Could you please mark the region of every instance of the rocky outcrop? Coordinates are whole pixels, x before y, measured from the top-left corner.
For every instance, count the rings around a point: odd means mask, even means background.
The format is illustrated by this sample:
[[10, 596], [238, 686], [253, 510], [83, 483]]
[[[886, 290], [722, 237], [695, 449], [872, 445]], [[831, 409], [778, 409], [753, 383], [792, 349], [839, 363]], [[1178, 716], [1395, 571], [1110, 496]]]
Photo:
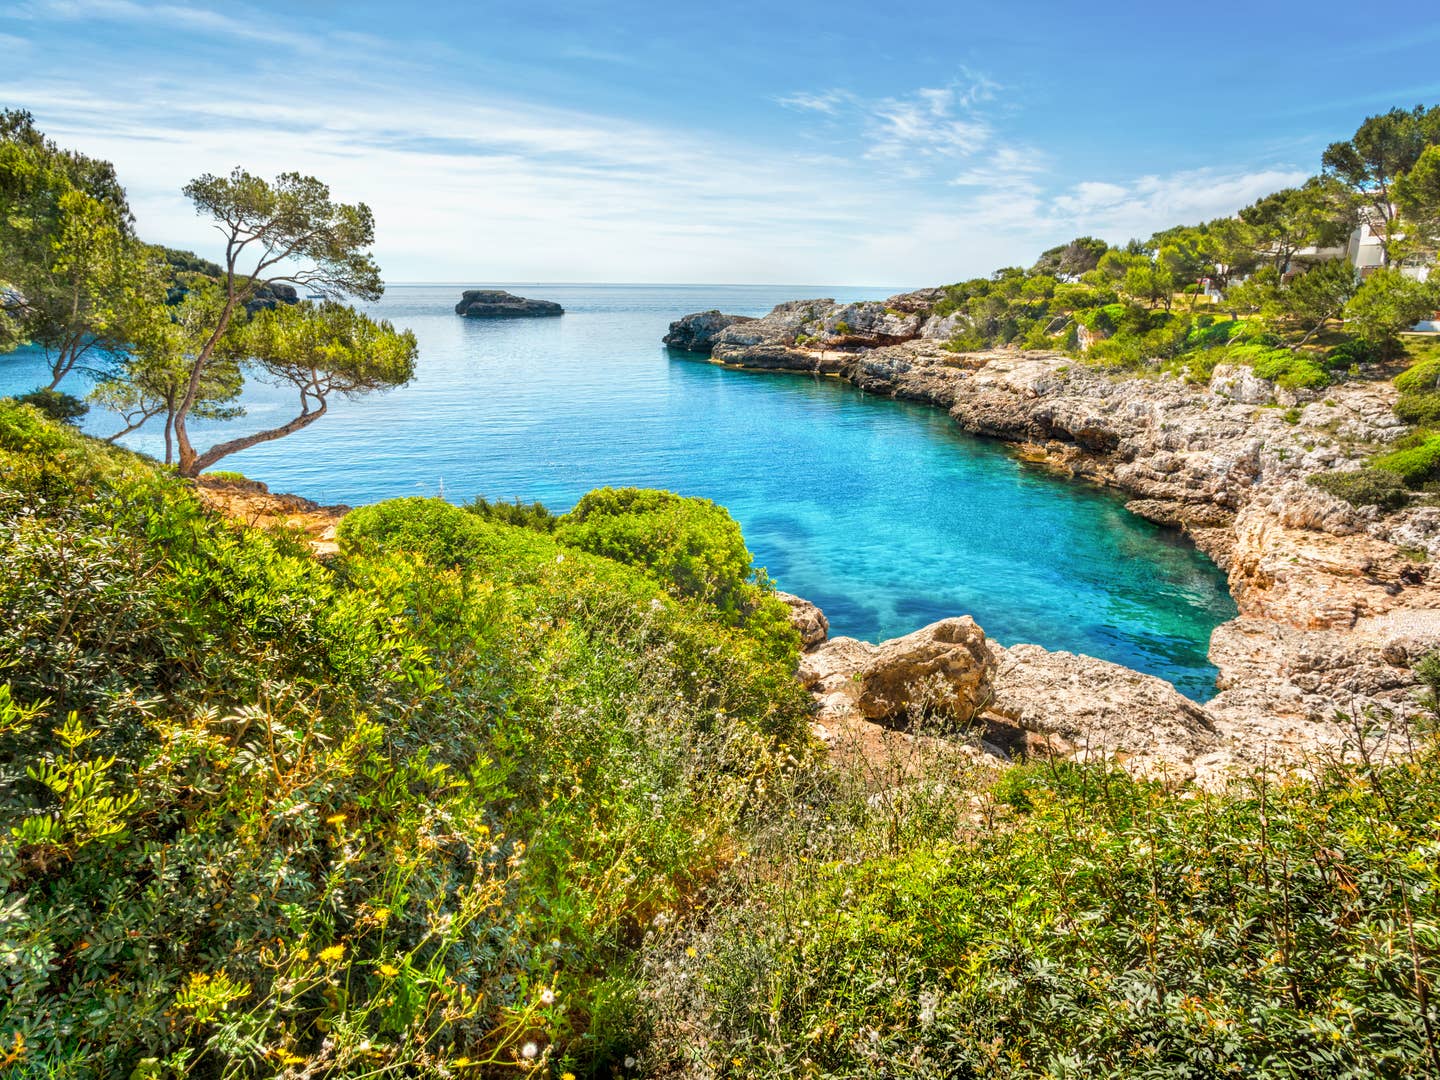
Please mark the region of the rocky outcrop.
[[[1193, 779], [1198, 763], [1218, 753], [1222, 745], [1209, 711], [1181, 694], [1168, 682], [1101, 659], [1064, 652], [1051, 652], [1035, 645], [1018, 645], [1008, 649], [992, 644], [998, 663], [994, 695], [987, 711], [994, 726], [1013, 725], [1023, 735], [1020, 744], [1026, 751], [1114, 759], [1145, 775]], [[1014, 741], [992, 735], [992, 739], [1014, 745]]]
[[671, 323], [663, 342], [665, 346], [679, 350], [703, 354], [711, 354], [716, 336], [722, 331], [733, 325], [755, 321], [752, 317], [723, 314], [717, 310], [711, 310], [688, 315]]
[[1205, 706], [1221, 755], [1277, 756], [1333, 746], [1349, 736], [1336, 715], [1370, 711], [1378, 716], [1414, 709], [1413, 660], [1440, 644], [1440, 575], [1430, 567], [1440, 556], [1440, 507], [1418, 506], [1385, 516], [1375, 508], [1356, 509], [1304, 482], [1314, 472], [1352, 468], [1407, 430], [1393, 414], [1394, 389], [1384, 378], [1350, 380], [1317, 394], [1288, 392], [1242, 367], [1217, 367], [1208, 386], [1194, 386], [1177, 377], [1121, 377], [1054, 352], [1011, 350], [957, 353], [944, 346], [954, 327], [933, 311], [942, 294], [926, 289], [871, 305], [837, 305], [825, 300], [796, 301], [717, 335], [712, 360], [725, 365], [836, 375], [871, 393], [942, 407], [966, 431], [1013, 442], [1020, 456], [1059, 473], [1112, 486], [1130, 494], [1129, 508], [1152, 520], [1184, 530], [1226, 573], [1241, 614], [1213, 634], [1209, 657], [1220, 671], [1218, 695]]
[[777, 591], [776, 596], [789, 607], [790, 623], [800, 635], [802, 648], [807, 651], [813, 649], [826, 641], [829, 630], [829, 622], [821, 609], [814, 603], [792, 594]]
[[503, 290], [491, 289], [464, 290], [455, 308], [457, 314], [472, 318], [517, 318], [561, 316], [564, 312], [562, 306], [556, 302], [520, 297]]
[[299, 296], [296, 288], [288, 284], [270, 283], [259, 287], [249, 301], [244, 305], [247, 312], [252, 315], [261, 310], [272, 310], [281, 305], [295, 305], [299, 303]]
[[802, 656], [799, 676], [818, 698], [817, 732], [823, 736], [846, 731], [872, 742], [862, 731], [866, 721], [890, 727], [920, 725], [920, 730], [935, 730], [938, 724], [970, 735], [994, 757], [1038, 755], [1112, 760], [1139, 775], [1176, 780], [1213, 779], [1245, 754], [1227, 750], [1209, 710], [1182, 696], [1166, 681], [1102, 660], [1022, 644], [1008, 649], [986, 640], [983, 630], [968, 618], [947, 619], [909, 635], [874, 645], [841, 636]]
[[205, 506], [251, 526], [302, 534], [316, 556], [328, 557], [338, 552], [336, 533], [339, 521], [350, 508], [341, 504], [325, 506], [296, 495], [271, 493], [264, 483], [243, 478], [202, 475], [194, 481], [196, 496]]

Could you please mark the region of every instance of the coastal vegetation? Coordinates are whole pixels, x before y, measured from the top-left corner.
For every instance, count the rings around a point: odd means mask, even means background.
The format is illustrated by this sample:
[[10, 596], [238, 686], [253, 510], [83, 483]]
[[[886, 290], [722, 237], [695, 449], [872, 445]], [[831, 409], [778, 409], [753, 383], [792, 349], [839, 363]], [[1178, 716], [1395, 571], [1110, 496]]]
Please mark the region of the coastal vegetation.
[[[534, 504], [397, 499], [349, 512], [323, 560], [297, 532], [254, 528], [207, 507], [193, 478], [230, 453], [314, 423], [332, 398], [404, 384], [414, 371], [415, 339], [334, 300], [285, 302], [283, 286], [363, 299], [379, 295], [369, 211], [296, 174], [203, 176], [185, 191], [227, 236], [222, 262], [143, 244], [109, 166], [52, 146], [20, 112], [0, 120], [0, 260], [7, 345], [30, 339], [52, 357], [52, 385], [0, 405], [0, 1070], [26, 1077], [708, 1076], [713, 1077], [1418, 1077], [1440, 1073], [1440, 756], [1434, 740], [1440, 659], [1414, 663], [1426, 689], [1418, 721], [1356, 710], [1349, 743], [1293, 772], [1264, 771], [1216, 792], [1126, 775], [1115, 763], [1036, 760], [997, 771], [952, 748], [982, 736], [916, 702], [899, 721], [921, 736], [902, 753], [823, 753], [796, 670], [801, 641], [730, 514], [711, 502], [633, 488], [596, 490], [563, 515]], [[1325, 153], [1326, 176], [1225, 219], [1115, 249], [1088, 236], [1046, 252], [1035, 266], [949, 287], [936, 314], [957, 316], [954, 348], [1060, 344], [1103, 366], [1205, 377], [1219, 363], [1243, 364], [1285, 389], [1311, 391], [1397, 357], [1406, 320], [1433, 294], [1398, 269], [1432, 244], [1439, 110], [1382, 116]], [[1440, 478], [1440, 355], [1410, 346], [1396, 409], [1416, 429], [1361, 470], [1316, 481], [1354, 501], [1399, 505]], [[1378, 182], [1396, 190], [1385, 268], [1361, 282], [1332, 262], [1286, 274], [1298, 250], [1330, 242]], [[245, 379], [255, 374], [295, 387], [300, 411], [289, 423], [201, 449], [189, 421], [237, 415]], [[158, 420], [168, 436], [164, 464], [78, 433], [74, 376], [84, 370], [127, 431]], [[1228, 278], [1227, 303], [1201, 303], [1204, 276]]]
[[939, 753], [838, 765], [812, 750], [794, 632], [725, 599], [767, 600], [722, 509], [654, 492], [599, 492], [583, 514], [534, 527], [431, 499], [393, 500], [348, 515], [338, 556], [322, 564], [294, 537], [248, 528], [206, 511], [188, 484], [154, 463], [87, 438], [17, 403], [0, 406], [1, 769], [0, 1032], [13, 1076], [445, 1075], [996, 1076], [1426, 1075], [1435, 1065], [1440, 779], [1434, 745], [1422, 730], [1381, 760], [1317, 760], [1312, 774], [1206, 795], [1131, 779], [1105, 765], [1036, 764], [993, 774]]
[[[222, 265], [189, 253], [146, 244], [136, 237], [125, 194], [110, 164], [58, 147], [37, 130], [28, 112], [0, 112], [0, 285], [5, 288], [0, 346], [32, 341], [46, 350], [52, 378], [45, 390], [56, 391], [69, 376], [83, 372], [96, 384], [92, 398], [122, 416], [121, 437], [158, 417], [164, 427], [167, 461], [192, 478], [229, 454], [306, 428], [324, 415], [333, 397], [362, 395], [405, 384], [413, 376], [415, 338], [329, 298], [377, 299], [383, 290], [378, 268], [368, 253], [375, 229], [368, 206], [335, 202], [321, 181], [287, 172], [271, 183], [237, 168], [228, 177], [200, 176], [183, 188], [198, 213], [216, 226], [224, 241]], [[234, 419], [244, 414], [239, 399], [247, 373], [295, 387], [298, 413], [288, 422], [198, 449], [188, 429], [191, 418]], [[273, 297], [296, 287], [319, 291], [324, 301], [277, 308]]]

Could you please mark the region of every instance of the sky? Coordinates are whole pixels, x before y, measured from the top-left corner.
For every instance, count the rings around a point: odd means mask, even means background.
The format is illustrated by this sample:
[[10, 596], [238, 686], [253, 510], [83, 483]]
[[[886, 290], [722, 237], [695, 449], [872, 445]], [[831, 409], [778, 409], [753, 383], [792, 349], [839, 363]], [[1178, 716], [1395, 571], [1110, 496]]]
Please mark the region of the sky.
[[115, 162], [145, 238], [215, 257], [215, 236], [180, 194], [189, 178], [241, 166], [266, 176], [291, 169], [321, 177], [339, 200], [367, 202], [378, 220], [375, 253], [388, 281], [724, 282], [928, 286], [1031, 262], [1042, 249], [1086, 233], [1115, 242], [1223, 214], [1318, 171], [1322, 149], [1375, 111], [1440, 101], [1440, 4], [1224, 1], [1203, 4], [971, 2], [568, 3], [369, 3], [364, 0], [196, 3], [125, 0], [9, 0], [0, 9], [0, 107], [26, 108], [57, 142]]

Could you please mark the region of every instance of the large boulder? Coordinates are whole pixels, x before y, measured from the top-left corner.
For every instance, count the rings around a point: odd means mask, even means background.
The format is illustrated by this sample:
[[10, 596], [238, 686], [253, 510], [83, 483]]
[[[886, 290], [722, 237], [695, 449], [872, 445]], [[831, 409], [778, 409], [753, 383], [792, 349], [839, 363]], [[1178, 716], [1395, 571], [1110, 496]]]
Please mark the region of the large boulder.
[[729, 314], [725, 314], [716, 309], [686, 315], [671, 323], [663, 342], [667, 347], [696, 353], [709, 354], [713, 351], [716, 336], [722, 331], [733, 325], [755, 321], [753, 317]]
[[464, 291], [455, 308], [457, 314], [473, 318], [558, 317], [564, 313], [562, 306], [556, 302], [520, 297], [504, 290], [492, 289], [475, 289]]
[[874, 645], [844, 637], [834, 638], [802, 657], [800, 678], [822, 698], [844, 698], [862, 716], [870, 720], [896, 721], [904, 718], [914, 706], [921, 706], [966, 722], [985, 708], [991, 696], [996, 660], [982, 631], [969, 616], [942, 620], [913, 633]]

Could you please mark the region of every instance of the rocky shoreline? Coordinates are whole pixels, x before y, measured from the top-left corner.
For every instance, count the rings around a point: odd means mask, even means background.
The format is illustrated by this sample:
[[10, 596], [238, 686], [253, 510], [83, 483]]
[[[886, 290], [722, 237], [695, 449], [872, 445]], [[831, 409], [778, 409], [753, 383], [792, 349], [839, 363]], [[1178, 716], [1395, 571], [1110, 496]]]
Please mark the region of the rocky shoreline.
[[[755, 320], [706, 312], [677, 321], [666, 339], [728, 366], [839, 377], [866, 392], [942, 407], [965, 431], [1011, 442], [1022, 456], [1066, 475], [1106, 484], [1129, 494], [1131, 511], [1184, 532], [1225, 571], [1240, 614], [1215, 630], [1208, 655], [1219, 671], [1219, 694], [1202, 707], [1179, 696], [1169, 684], [1112, 664], [1028, 646], [989, 647], [995, 662], [990, 714], [1078, 749], [1101, 747], [1139, 765], [1217, 781], [1233, 763], [1258, 764], [1339, 748], [1354, 733], [1336, 714], [1404, 715], [1415, 709], [1414, 661], [1440, 644], [1440, 582], [1430, 560], [1440, 558], [1440, 507], [1417, 506], [1389, 515], [1352, 507], [1304, 482], [1315, 472], [1358, 467], [1363, 458], [1407, 430], [1393, 415], [1394, 389], [1386, 378], [1352, 380], [1318, 392], [1284, 391], [1243, 368], [1217, 367], [1207, 387], [1170, 377], [1113, 376], [1060, 353], [1006, 350], [956, 354], [943, 347], [956, 329], [952, 319], [931, 313], [941, 291], [921, 290], [876, 303], [790, 302]], [[869, 659], [842, 638], [811, 647], [806, 676], [821, 701], [821, 726], [849, 723], [858, 715], [852, 687]]]

